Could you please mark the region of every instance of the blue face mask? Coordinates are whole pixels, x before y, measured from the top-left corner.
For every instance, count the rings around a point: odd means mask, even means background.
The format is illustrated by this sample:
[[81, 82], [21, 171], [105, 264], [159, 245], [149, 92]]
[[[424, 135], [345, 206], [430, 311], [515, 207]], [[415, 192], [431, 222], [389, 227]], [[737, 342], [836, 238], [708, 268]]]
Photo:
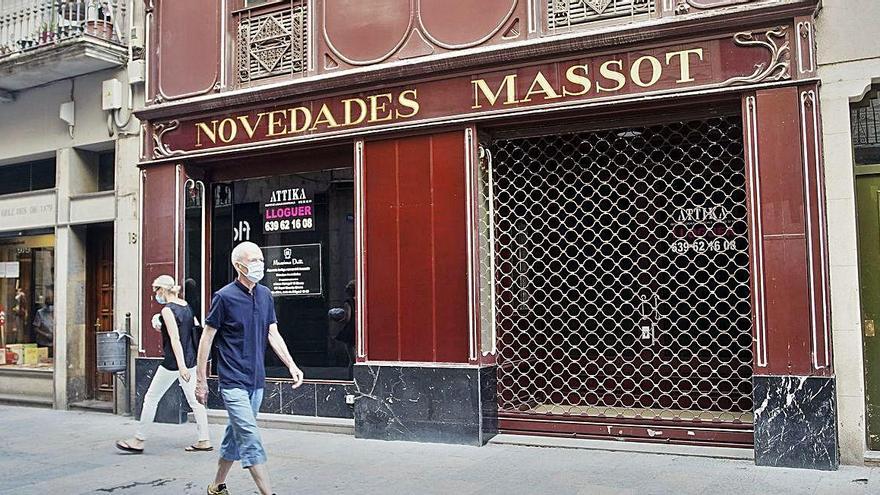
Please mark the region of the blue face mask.
[[165, 297], [160, 294], [156, 294], [155, 297], [156, 302], [160, 304], [160, 305], [164, 305], [167, 303], [167, 299]]

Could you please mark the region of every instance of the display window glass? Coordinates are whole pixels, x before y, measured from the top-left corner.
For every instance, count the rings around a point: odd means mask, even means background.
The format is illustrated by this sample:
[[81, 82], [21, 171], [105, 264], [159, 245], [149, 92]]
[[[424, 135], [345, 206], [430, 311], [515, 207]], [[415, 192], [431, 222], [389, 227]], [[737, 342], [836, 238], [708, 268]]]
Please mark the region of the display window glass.
[[[262, 248], [266, 265], [265, 277], [261, 283], [272, 291], [280, 330], [292, 355], [309, 380], [351, 380], [355, 358], [354, 243], [354, 193], [352, 168], [259, 178], [212, 184], [208, 190], [211, 207], [211, 270], [212, 292], [217, 290], [234, 279], [236, 275], [230, 261], [231, 250], [239, 242], [252, 241]], [[272, 351], [266, 353], [266, 377], [289, 378], [288, 370]]]
[[23, 236], [5, 239], [0, 238], [0, 367], [52, 368], [54, 354], [55, 312], [54, 299], [54, 235]]

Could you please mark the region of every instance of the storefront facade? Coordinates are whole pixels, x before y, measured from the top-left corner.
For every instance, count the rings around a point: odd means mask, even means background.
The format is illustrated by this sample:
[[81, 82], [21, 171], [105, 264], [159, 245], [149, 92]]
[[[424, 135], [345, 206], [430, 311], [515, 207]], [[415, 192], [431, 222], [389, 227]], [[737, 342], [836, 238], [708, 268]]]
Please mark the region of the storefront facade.
[[[282, 331], [308, 382], [294, 391], [270, 356], [264, 412], [353, 419], [357, 437], [482, 445], [499, 432], [750, 448], [759, 464], [834, 469], [838, 462], [835, 383], [832, 362], [820, 120], [815, 54], [814, 1], [596, 2], [485, 2], [478, 14], [468, 2], [387, 2], [381, 16], [359, 2], [241, 2], [180, 6], [165, 2], [153, 5], [149, 25], [155, 45], [145, 123], [143, 252], [145, 321], [151, 317], [149, 281], [160, 273], [173, 273], [192, 287], [187, 297], [204, 313], [211, 293], [232, 279], [229, 253], [236, 242], [250, 240], [262, 246]], [[195, 14], [217, 16], [217, 26], [199, 27], [200, 49], [162, 50], [167, 36]], [[137, 388], [142, 393], [162, 347], [158, 334], [145, 333]], [[180, 398], [169, 397], [165, 414], [175, 420], [185, 414]], [[223, 408], [213, 383], [209, 406]], [[327, 316], [335, 308], [349, 308], [340, 319]], [[353, 21], [370, 18], [368, 29]]]

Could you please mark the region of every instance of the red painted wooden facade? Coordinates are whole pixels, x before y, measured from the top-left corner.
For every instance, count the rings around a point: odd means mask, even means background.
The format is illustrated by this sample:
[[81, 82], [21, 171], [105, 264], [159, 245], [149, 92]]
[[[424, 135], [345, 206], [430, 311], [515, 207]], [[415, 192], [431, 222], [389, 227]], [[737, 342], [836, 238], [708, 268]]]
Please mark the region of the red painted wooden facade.
[[[362, 151], [355, 179], [361, 196], [357, 213], [362, 233], [359, 253], [362, 352], [359, 362], [494, 364], [495, 355], [478, 355], [479, 285], [474, 204], [477, 186], [472, 169], [477, 145], [468, 146], [466, 133], [509, 126], [521, 128], [551, 120], [589, 122], [626, 109], [628, 121], [657, 121], [657, 115], [704, 102], [741, 103], [744, 128], [751, 258], [755, 375], [832, 376], [822, 161], [812, 17], [816, 2], [806, 1], [738, 14], [732, 9], [703, 23], [695, 17], [660, 28], [625, 27], [615, 32], [556, 40], [545, 29], [530, 31], [525, 2], [494, 0], [480, 6], [485, 18], [474, 19], [473, 2], [316, 0], [315, 64], [301, 75], [263, 80], [276, 85], [260, 89], [260, 83], [234, 84], [234, 54], [229, 50], [234, 14], [220, 11], [216, 1], [165, 2], [153, 6], [151, 107], [142, 113], [152, 138], [144, 157], [144, 347], [151, 357], [161, 352], [159, 334], [148, 330], [153, 305], [148, 285], [154, 276], [176, 269], [175, 238], [182, 228], [173, 211], [181, 181], [176, 166], [199, 168], [209, 180], [226, 180], [277, 173], [272, 158], [318, 144]], [[270, 114], [302, 106], [317, 116], [324, 105], [337, 116], [346, 114], [345, 100], [392, 94], [418, 90], [421, 113], [388, 124], [384, 119], [284, 133], [273, 131]], [[566, 71], [579, 63], [592, 75], [600, 74], [604, 63], [619, 59], [627, 69], [648, 54], [669, 70], [651, 86], [628, 84], [616, 92], [573, 94], [578, 87], [565, 85]], [[618, 427], [620, 437], [652, 437], [646, 421], [587, 421], [548, 417], [518, 419], [521, 428], [558, 434], [602, 437]], [[692, 439], [692, 422], [669, 423], [672, 441], [749, 445], [752, 433], [748, 424], [706, 426]], [[661, 9], [657, 16], [666, 18], [721, 6], [758, 4], [750, 0], [678, 1], [678, 10]], [[196, 124], [227, 121], [239, 126], [235, 136], [202, 146]], [[693, 58], [692, 80], [684, 76], [680, 57], [667, 58], [669, 50], [703, 48], [702, 66]], [[196, 16], [220, 21], [221, 31], [201, 25], [180, 44], [181, 20]], [[501, 103], [482, 109], [475, 105], [475, 80], [483, 80]], [[526, 40], [538, 41], [546, 35], [546, 43], [522, 44], [457, 57], [460, 50]], [[652, 77], [648, 63], [624, 74], [643, 83]], [[504, 80], [514, 74], [513, 97], [506, 97]], [[556, 97], [537, 78], [540, 73], [555, 91], [571, 98]], [[406, 115], [411, 107], [393, 107]]]
[[[830, 343], [828, 337], [827, 273], [824, 252], [824, 213], [821, 206], [824, 197], [818, 177], [822, 175], [817, 162], [819, 144], [811, 112], [817, 108], [806, 109], [807, 102], [802, 95], [817, 92], [815, 86], [763, 90], [744, 97], [744, 108], [750, 193], [751, 227], [753, 233], [752, 260], [756, 373], [771, 375], [830, 375]], [[819, 103], [813, 99], [811, 108]]]
[[365, 201], [364, 224], [366, 239], [363, 256], [366, 269], [366, 307], [367, 345], [369, 360], [467, 363], [469, 350], [467, 229], [469, 225], [465, 210], [465, 144], [463, 131], [366, 142], [364, 168]]

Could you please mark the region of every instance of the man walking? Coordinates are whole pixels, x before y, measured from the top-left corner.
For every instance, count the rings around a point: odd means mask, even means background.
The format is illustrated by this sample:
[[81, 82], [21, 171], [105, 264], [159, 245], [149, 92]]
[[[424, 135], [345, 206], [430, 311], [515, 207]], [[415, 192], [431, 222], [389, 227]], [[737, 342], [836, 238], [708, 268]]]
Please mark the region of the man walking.
[[273, 300], [269, 288], [259, 284], [264, 272], [263, 254], [256, 244], [244, 241], [233, 249], [231, 260], [238, 274], [237, 279], [215, 293], [199, 345], [196, 394], [200, 403], [207, 403], [207, 361], [213, 342], [217, 339], [216, 369], [219, 379], [220, 392], [228, 414], [228, 423], [221, 446], [217, 472], [214, 481], [208, 488], [208, 495], [229, 495], [224, 482], [234, 461], [240, 461], [243, 468], [248, 469], [262, 495], [272, 495], [266, 463], [267, 458], [256, 422], [256, 417], [262, 401], [265, 379], [264, 356], [267, 342], [290, 371], [296, 389], [302, 384], [303, 374], [294, 362], [278, 329]]

